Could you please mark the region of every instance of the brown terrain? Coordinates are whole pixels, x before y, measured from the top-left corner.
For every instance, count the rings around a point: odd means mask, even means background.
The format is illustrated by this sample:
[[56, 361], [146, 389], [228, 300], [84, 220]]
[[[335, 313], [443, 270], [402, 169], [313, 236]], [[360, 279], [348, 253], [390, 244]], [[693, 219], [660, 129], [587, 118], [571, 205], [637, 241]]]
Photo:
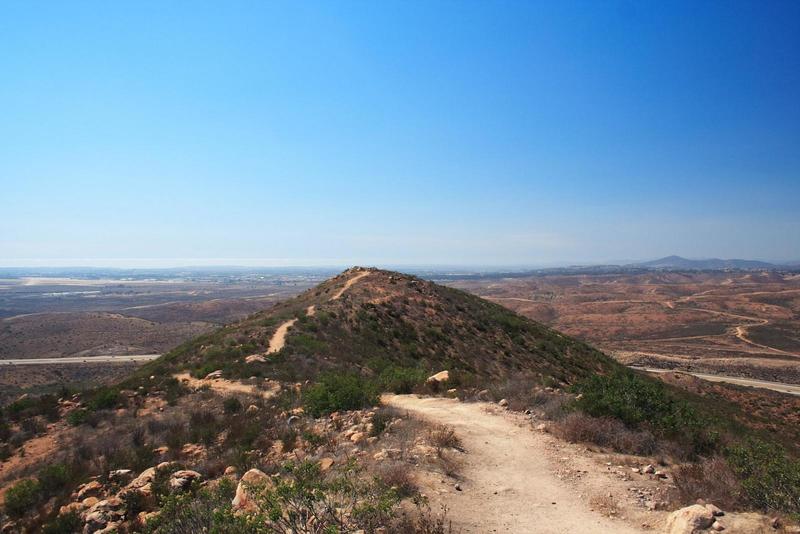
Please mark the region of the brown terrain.
[[746, 377], [800, 385], [800, 275], [771, 272], [653, 272], [641, 274], [555, 275], [515, 278], [486, 278], [458, 281], [451, 284], [503, 305], [536, 320], [591, 343], [625, 363], [642, 367], [665, 368]]
[[[320, 532], [322, 525], [340, 525], [342, 531], [401, 532], [416, 534], [507, 532], [660, 532], [682, 534], [725, 530], [738, 533], [798, 532], [792, 520], [737, 494], [738, 479], [718, 479], [732, 474], [720, 456], [696, 457], [684, 435], [662, 433], [655, 422], [629, 423], [584, 411], [572, 386], [623, 372], [632, 379], [641, 374], [625, 369], [591, 347], [471, 294], [398, 273], [356, 267], [277, 305], [200, 336], [140, 368], [116, 386], [45, 398], [23, 397], [7, 409], [0, 466], [0, 517], [5, 532], [33, 532], [57, 526], [63, 531], [104, 532], [184, 532], [173, 525], [195, 524], [189, 531], [239, 532], [235, 518], [251, 517], [286, 533], [294, 512], [272, 513], [275, 505], [327, 523], [311, 524], [305, 518], [295, 532]], [[685, 393], [644, 387], [657, 382], [642, 376], [638, 384], [691, 423], [692, 406], [706, 405], [744, 436], [777, 434], [794, 449], [798, 438], [784, 426], [797, 423], [798, 398], [707, 382], [673, 371], [660, 377]], [[325, 502], [290, 497], [302, 474], [325, 493]], [[390, 502], [384, 515], [364, 516], [375, 501]], [[357, 498], [336, 493], [351, 483], [360, 488]], [[325, 369], [346, 380], [326, 382]], [[794, 502], [776, 501], [782, 509], [793, 511]], [[708, 477], [689, 476], [709, 465]], [[709, 436], [726, 426], [708, 426]], [[728, 432], [725, 440], [745, 439]], [[703, 425], [718, 425], [711, 419], [701, 419]]]

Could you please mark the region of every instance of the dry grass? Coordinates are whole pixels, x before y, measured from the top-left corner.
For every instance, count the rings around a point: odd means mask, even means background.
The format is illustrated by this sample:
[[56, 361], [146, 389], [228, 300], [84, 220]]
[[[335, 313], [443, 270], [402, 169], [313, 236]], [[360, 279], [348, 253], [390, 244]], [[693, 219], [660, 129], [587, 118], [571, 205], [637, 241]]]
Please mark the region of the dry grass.
[[463, 452], [463, 447], [460, 439], [456, 434], [454, 429], [445, 425], [436, 425], [428, 431], [428, 440], [435, 449], [440, 457], [445, 449], [454, 449]]
[[680, 505], [693, 504], [699, 497], [724, 509], [736, 509], [741, 507], [741, 486], [724, 457], [716, 456], [700, 463], [683, 465], [674, 470], [674, 480], [676, 488], [674, 499]]
[[595, 495], [590, 498], [589, 502], [592, 509], [596, 510], [607, 516], [615, 516], [619, 514], [620, 508], [618, 501], [610, 494], [604, 494], [600, 495]]
[[649, 432], [641, 430], [631, 430], [618, 420], [610, 418], [595, 418], [579, 412], [573, 412], [562, 419], [553, 423], [550, 428], [553, 434], [570, 442], [591, 443], [603, 447], [607, 447], [619, 452], [640, 455], [650, 455], [657, 451], [658, 445], [656, 438]]

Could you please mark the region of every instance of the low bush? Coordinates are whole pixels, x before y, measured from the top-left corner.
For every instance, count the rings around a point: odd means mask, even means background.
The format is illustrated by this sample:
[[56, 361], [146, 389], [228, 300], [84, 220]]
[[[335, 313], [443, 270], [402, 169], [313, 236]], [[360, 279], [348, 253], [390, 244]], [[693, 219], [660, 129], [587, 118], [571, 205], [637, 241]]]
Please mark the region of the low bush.
[[71, 468], [67, 464], [59, 463], [55, 463], [47, 466], [40, 470], [37, 477], [42, 494], [46, 497], [50, 496], [63, 489], [73, 480], [74, 474]]
[[387, 391], [399, 394], [407, 394], [411, 393], [420, 385], [424, 383], [428, 374], [424, 370], [416, 368], [391, 366], [384, 369], [379, 375], [377, 380], [381, 391]]
[[330, 373], [321, 376], [319, 382], [306, 389], [303, 396], [303, 402], [306, 412], [317, 417], [336, 411], [357, 410], [375, 405], [378, 401], [378, 393], [374, 384], [355, 374], [337, 373]]
[[700, 462], [682, 465], [676, 468], [673, 473], [677, 494], [678, 504], [682, 506], [693, 504], [700, 498], [713, 503], [724, 509], [739, 509], [743, 503], [741, 485], [735, 474], [724, 457], [717, 455]]
[[41, 495], [39, 482], [37, 480], [27, 479], [17, 483], [8, 490], [5, 495], [5, 510], [8, 515], [14, 517], [20, 517], [36, 505], [40, 501]]
[[743, 495], [751, 505], [762, 510], [775, 510], [796, 515], [800, 514], [800, 460], [789, 458], [786, 453], [780, 446], [751, 438], [745, 442], [725, 448], [725, 456], [734, 473], [740, 481]]
[[103, 387], [96, 390], [92, 393], [90, 398], [87, 403], [87, 407], [93, 411], [117, 408], [120, 405], [121, 399], [120, 391], [116, 388], [107, 388]]
[[227, 414], [232, 414], [240, 412], [242, 410], [243, 406], [240, 400], [236, 397], [229, 397], [224, 400], [223, 405], [224, 412]]
[[81, 532], [83, 526], [83, 522], [77, 512], [70, 512], [66, 514], [59, 515], [51, 521], [42, 526], [42, 534], [73, 534], [77, 532]]
[[607, 447], [619, 452], [630, 454], [645, 455], [653, 454], [657, 448], [657, 441], [650, 431], [629, 429], [621, 421], [607, 417], [597, 418], [578, 412], [574, 412], [551, 425], [552, 433], [570, 442], [592, 443], [603, 447]]
[[391, 421], [400, 416], [394, 408], [382, 407], [376, 411], [371, 421], [370, 436], [378, 436], [383, 433]]
[[456, 435], [455, 430], [451, 427], [443, 425], [436, 425], [428, 431], [428, 440], [435, 449], [440, 456], [443, 449], [450, 449], [463, 450], [463, 447], [460, 438]]
[[594, 375], [576, 386], [576, 390], [580, 393], [575, 406], [580, 410], [594, 417], [609, 417], [616, 418], [632, 428], [645, 427], [657, 434], [688, 446], [690, 455], [705, 454], [713, 451], [717, 444], [717, 435], [708, 429], [711, 422], [702, 416], [688, 403], [673, 396], [660, 381], [643, 377], [627, 369], [618, 369], [608, 375]]

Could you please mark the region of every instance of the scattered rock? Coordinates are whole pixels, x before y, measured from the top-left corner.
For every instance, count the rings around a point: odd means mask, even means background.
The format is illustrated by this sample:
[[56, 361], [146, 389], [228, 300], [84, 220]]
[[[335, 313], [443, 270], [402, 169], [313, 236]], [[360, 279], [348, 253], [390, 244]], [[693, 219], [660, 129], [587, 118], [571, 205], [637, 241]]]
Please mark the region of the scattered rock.
[[694, 534], [710, 527], [714, 522], [714, 514], [704, 506], [696, 504], [677, 510], [668, 516], [664, 532], [668, 534]]
[[173, 473], [170, 478], [169, 483], [170, 488], [174, 491], [177, 490], [185, 490], [189, 488], [195, 480], [199, 480], [203, 477], [200, 473], [190, 470], [180, 470]]
[[251, 469], [242, 476], [237, 487], [235, 496], [232, 501], [232, 505], [235, 509], [249, 511], [253, 510], [255, 506], [248, 491], [249, 487], [271, 487], [273, 484], [271, 478], [263, 472], [257, 469]]
[[433, 375], [427, 378], [426, 383], [430, 383], [434, 382], [439, 383], [445, 382], [449, 380], [449, 371], [445, 370]]
[[325, 457], [327, 458], [323, 458], [319, 461], [320, 469], [323, 473], [324, 472], [328, 471], [332, 466], [334, 464], [334, 460], [331, 458]]

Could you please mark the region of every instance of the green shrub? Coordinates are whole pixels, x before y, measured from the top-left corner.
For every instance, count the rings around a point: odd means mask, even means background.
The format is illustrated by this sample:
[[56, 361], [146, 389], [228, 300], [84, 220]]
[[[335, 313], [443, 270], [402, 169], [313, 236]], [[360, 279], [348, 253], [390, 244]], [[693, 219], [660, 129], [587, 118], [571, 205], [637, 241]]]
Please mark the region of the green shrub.
[[425, 382], [427, 374], [424, 370], [416, 368], [391, 366], [384, 369], [380, 374], [378, 378], [378, 383], [382, 391], [387, 391], [399, 394], [405, 394], [412, 393], [416, 387]]
[[39, 481], [27, 479], [19, 482], [10, 488], [5, 495], [5, 510], [8, 515], [14, 517], [20, 517], [33, 507], [39, 502], [41, 494]]
[[775, 510], [793, 514], [800, 514], [800, 460], [788, 458], [786, 452], [780, 446], [755, 439], [751, 439], [743, 443], [728, 447], [725, 451], [726, 459], [740, 481], [744, 495], [752, 505], [764, 511]]
[[42, 534], [73, 534], [76, 532], [81, 532], [83, 526], [83, 522], [77, 512], [71, 512], [66, 514], [58, 516], [50, 522], [45, 524], [42, 529]]
[[594, 375], [576, 386], [580, 396], [576, 402], [576, 408], [594, 417], [612, 417], [620, 420], [631, 428], [645, 427], [656, 433], [688, 446], [691, 454], [701, 454], [710, 452], [716, 447], [717, 435], [707, 429], [711, 422], [702, 416], [688, 403], [671, 395], [660, 381], [642, 377], [626, 369], [618, 369], [608, 375]]
[[379, 401], [375, 386], [357, 374], [331, 373], [321, 376], [319, 382], [310, 387], [304, 392], [303, 400], [306, 411], [316, 417], [336, 411], [356, 410], [375, 405]]
[[87, 404], [88, 408], [93, 411], [116, 408], [120, 403], [121, 398], [119, 390], [115, 388], [100, 388], [93, 393]]
[[224, 412], [227, 414], [232, 414], [237, 413], [241, 411], [243, 406], [240, 400], [236, 397], [229, 397], [224, 400], [223, 404]]
[[53, 464], [45, 467], [40, 471], [37, 477], [41, 490], [42, 494], [48, 497], [65, 488], [72, 479], [73, 475], [72, 470], [65, 464]]
[[67, 421], [70, 425], [77, 426], [87, 422], [89, 415], [89, 411], [83, 408], [79, 408], [70, 412], [67, 416]]

